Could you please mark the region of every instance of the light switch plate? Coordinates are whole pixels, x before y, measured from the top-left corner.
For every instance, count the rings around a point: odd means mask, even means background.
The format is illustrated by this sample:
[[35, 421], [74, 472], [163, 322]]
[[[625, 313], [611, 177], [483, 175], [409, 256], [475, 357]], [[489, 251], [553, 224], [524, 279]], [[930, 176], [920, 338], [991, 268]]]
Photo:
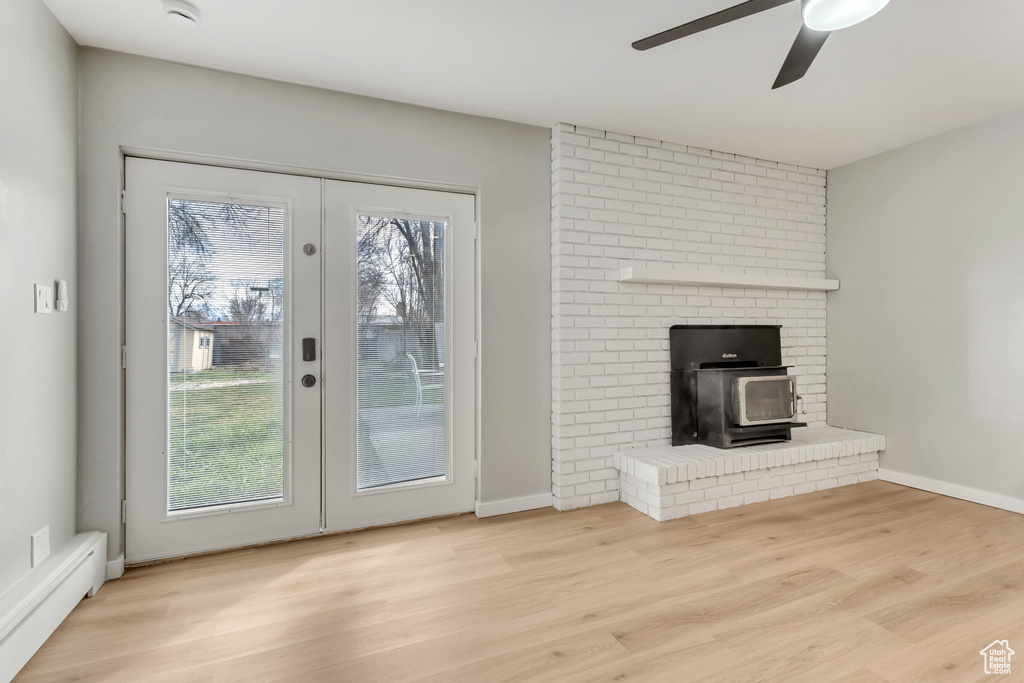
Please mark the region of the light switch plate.
[[37, 567], [50, 555], [50, 532], [48, 524], [31, 536], [32, 559], [32, 569]]
[[35, 313], [44, 314], [52, 314], [54, 301], [52, 285], [42, 285], [34, 284], [35, 300]]

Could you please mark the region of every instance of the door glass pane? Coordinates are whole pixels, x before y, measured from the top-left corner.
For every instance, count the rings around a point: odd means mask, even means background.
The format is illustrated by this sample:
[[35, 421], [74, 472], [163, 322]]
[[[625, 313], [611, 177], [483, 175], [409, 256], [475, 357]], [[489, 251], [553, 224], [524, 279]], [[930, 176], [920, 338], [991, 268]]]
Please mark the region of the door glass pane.
[[175, 199], [168, 200], [168, 352], [169, 394], [168, 507], [170, 512], [220, 505], [282, 498], [284, 456], [283, 295], [284, 210], [279, 208]]
[[446, 406], [444, 334], [445, 320], [444, 266], [445, 222], [374, 216], [359, 216], [357, 222], [357, 371], [357, 486], [359, 490], [446, 476]]

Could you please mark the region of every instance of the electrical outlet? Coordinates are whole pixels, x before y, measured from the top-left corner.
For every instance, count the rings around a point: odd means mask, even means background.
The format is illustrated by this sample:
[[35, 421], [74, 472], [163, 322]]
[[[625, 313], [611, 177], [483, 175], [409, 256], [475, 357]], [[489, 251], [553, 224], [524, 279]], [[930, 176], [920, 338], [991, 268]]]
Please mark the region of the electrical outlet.
[[31, 536], [32, 561], [32, 569], [37, 567], [50, 555], [50, 532], [48, 524]]
[[35, 313], [44, 314], [52, 314], [54, 301], [53, 289], [52, 285], [42, 285], [34, 284], [35, 300]]

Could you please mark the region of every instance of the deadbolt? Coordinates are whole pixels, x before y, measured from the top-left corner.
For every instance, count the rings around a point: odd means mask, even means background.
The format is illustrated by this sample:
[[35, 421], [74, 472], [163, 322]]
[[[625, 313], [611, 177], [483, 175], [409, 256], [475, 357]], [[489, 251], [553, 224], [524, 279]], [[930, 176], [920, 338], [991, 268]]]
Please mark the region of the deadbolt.
[[312, 337], [302, 338], [302, 360], [307, 362], [316, 360], [316, 339]]
[[304, 387], [308, 388], [313, 387], [316, 383], [316, 379], [314, 375], [310, 374], [307, 374], [302, 377], [301, 382]]
[[308, 243], [303, 246], [303, 251], [306, 255], [311, 256], [315, 254], [317, 250], [316, 246], [312, 243]]

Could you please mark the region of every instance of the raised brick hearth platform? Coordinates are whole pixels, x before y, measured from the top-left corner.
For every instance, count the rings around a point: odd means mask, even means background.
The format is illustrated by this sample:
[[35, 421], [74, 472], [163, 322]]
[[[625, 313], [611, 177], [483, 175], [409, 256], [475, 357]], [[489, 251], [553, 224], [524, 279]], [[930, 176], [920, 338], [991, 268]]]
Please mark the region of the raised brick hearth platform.
[[645, 447], [621, 450], [614, 455], [614, 466], [619, 472], [619, 499], [660, 522], [703, 512], [800, 494], [877, 479], [879, 452], [885, 449], [885, 436], [831, 427], [794, 429], [791, 442], [750, 446], [725, 450], [703, 445]]

